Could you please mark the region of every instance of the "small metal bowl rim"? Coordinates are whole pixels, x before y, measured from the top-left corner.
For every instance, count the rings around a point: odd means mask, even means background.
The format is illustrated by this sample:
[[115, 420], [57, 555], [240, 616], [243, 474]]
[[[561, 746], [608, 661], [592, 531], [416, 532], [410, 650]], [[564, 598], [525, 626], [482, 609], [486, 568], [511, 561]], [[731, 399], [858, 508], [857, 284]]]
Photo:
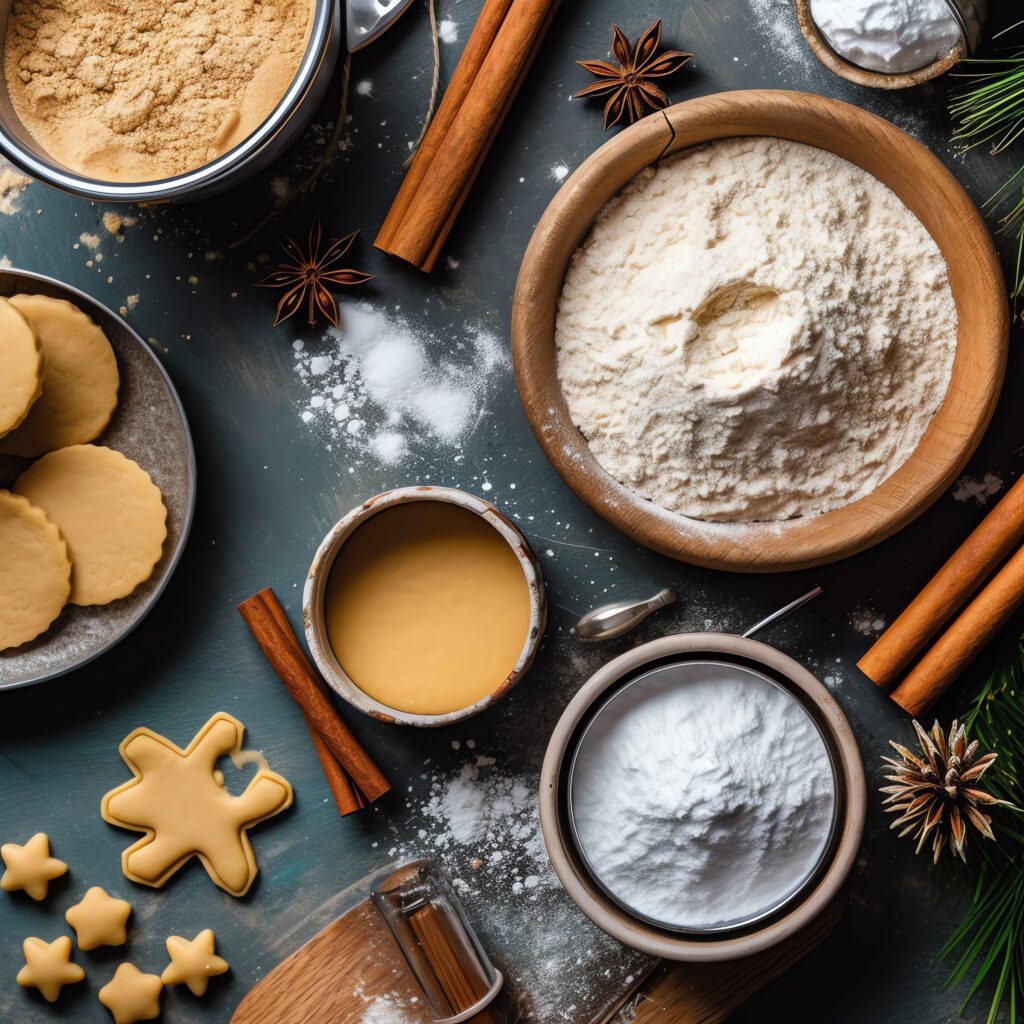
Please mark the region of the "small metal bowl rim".
[[[802, 665], [776, 649], [755, 640], [723, 633], [684, 633], [653, 640], [613, 659], [592, 675], [571, 700], [556, 725], [546, 751], [540, 776], [539, 811], [542, 834], [554, 871], [574, 902], [597, 926], [622, 943], [651, 955], [684, 962], [714, 962], [738, 959], [775, 946], [812, 922], [837, 896], [852, 870], [863, 834], [866, 812], [866, 780], [857, 744], [847, 718], [826, 688]], [[788, 914], [753, 932], [730, 938], [695, 939], [667, 934], [622, 911], [596, 887], [577, 860], [565, 824], [560, 792], [565, 760], [575, 731], [592, 706], [627, 674], [647, 664], [676, 655], [710, 655], [732, 656], [763, 665], [797, 687], [818, 712], [838, 755], [836, 766], [844, 812], [832, 858], [818, 882]]]
[[314, 81], [328, 52], [337, 11], [337, 0], [314, 0], [314, 19], [304, 55], [289, 87], [262, 124], [237, 146], [214, 160], [195, 169], [169, 178], [140, 182], [110, 182], [77, 173], [62, 167], [53, 159], [43, 160], [21, 145], [7, 130], [0, 119], [0, 152], [28, 175], [65, 192], [97, 201], [155, 203], [170, 201], [214, 186], [260, 153], [265, 146], [287, 123]]
[[[421, 727], [440, 727], [466, 719], [486, 709], [511, 689], [527, 671], [535, 658], [546, 623], [546, 597], [539, 564], [521, 531], [489, 501], [455, 488], [419, 485], [386, 491], [370, 499], [351, 511], [335, 524], [318, 547], [305, 581], [303, 595], [303, 618], [306, 637], [315, 662], [332, 690], [363, 713], [384, 722]], [[521, 652], [511, 672], [494, 690], [473, 704], [459, 710], [435, 715], [413, 713], [392, 708], [376, 700], [359, 687], [344, 670], [329, 643], [324, 618], [324, 602], [327, 583], [337, 553], [348, 538], [369, 518], [395, 505], [423, 501], [438, 501], [456, 505], [478, 515], [498, 532], [515, 554], [527, 583], [530, 602], [530, 622]]]

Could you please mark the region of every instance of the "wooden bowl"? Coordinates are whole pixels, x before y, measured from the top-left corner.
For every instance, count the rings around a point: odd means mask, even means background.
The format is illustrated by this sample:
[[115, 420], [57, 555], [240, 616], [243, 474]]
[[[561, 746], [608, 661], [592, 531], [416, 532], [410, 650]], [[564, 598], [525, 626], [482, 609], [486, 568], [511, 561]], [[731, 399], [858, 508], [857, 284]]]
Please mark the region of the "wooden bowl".
[[940, 76], [953, 68], [967, 55], [962, 43], [953, 47], [949, 53], [922, 67], [903, 73], [887, 73], [868, 70], [846, 60], [833, 49], [822, 35], [810, 12], [810, 0], [796, 0], [796, 10], [799, 26], [811, 51], [821, 64], [843, 79], [865, 87], [890, 90], [902, 89], [922, 84]]
[[[840, 559], [880, 542], [913, 520], [944, 492], [966, 465], [991, 419], [1005, 372], [1009, 326], [1008, 299], [999, 261], [986, 225], [962, 187], [929, 150], [885, 120], [842, 102], [799, 92], [755, 90], [716, 94], [682, 103], [644, 119], [610, 140], [579, 167], [556, 195], [537, 226], [522, 262], [513, 304], [512, 347], [517, 385], [528, 419], [544, 451], [564, 480], [585, 503], [632, 538], [666, 555], [706, 567], [759, 572], [794, 570]], [[820, 515], [775, 522], [727, 524], [695, 520], [660, 508], [618, 483], [601, 467], [571, 418], [557, 378], [554, 332], [557, 307], [567, 264], [598, 211], [644, 167], [680, 149], [713, 140], [743, 136], [773, 136], [824, 148], [860, 166], [888, 186], [924, 224], [944, 255], [959, 319], [957, 346], [949, 391], [912, 456], [871, 494], [838, 509]]]

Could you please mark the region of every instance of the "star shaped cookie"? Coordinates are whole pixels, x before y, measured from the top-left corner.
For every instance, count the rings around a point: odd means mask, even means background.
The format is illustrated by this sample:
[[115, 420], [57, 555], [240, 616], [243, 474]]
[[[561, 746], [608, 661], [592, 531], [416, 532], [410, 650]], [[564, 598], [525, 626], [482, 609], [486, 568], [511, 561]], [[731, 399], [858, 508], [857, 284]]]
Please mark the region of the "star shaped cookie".
[[10, 843], [0, 846], [0, 854], [6, 867], [4, 874], [0, 879], [0, 888], [6, 891], [24, 890], [33, 900], [41, 901], [46, 897], [49, 881], [66, 873], [68, 869], [67, 863], [50, 856], [48, 836], [44, 833], [37, 833], [24, 845]]
[[75, 930], [79, 948], [86, 952], [101, 946], [122, 946], [127, 940], [127, 921], [132, 909], [127, 901], [110, 896], [102, 887], [94, 886], [89, 889], [81, 901], [67, 910], [65, 917], [68, 924]]
[[36, 987], [48, 1002], [55, 1002], [63, 986], [81, 981], [85, 976], [84, 968], [70, 961], [72, 950], [71, 938], [61, 936], [50, 943], [36, 937], [27, 937], [23, 943], [23, 951], [26, 962], [17, 975], [16, 980], [22, 987]]
[[98, 994], [99, 1001], [112, 1013], [115, 1024], [132, 1024], [157, 1018], [160, 1013], [160, 1000], [163, 984], [158, 976], [141, 972], [133, 963], [125, 962], [119, 965], [111, 981], [101, 988]]
[[185, 983], [194, 995], [201, 996], [205, 994], [210, 978], [225, 973], [230, 968], [226, 960], [214, 954], [215, 938], [212, 929], [204, 929], [191, 941], [175, 934], [166, 939], [166, 948], [172, 962], [162, 972], [161, 979], [166, 986]]
[[135, 729], [120, 745], [120, 754], [136, 777], [102, 797], [101, 814], [108, 823], [146, 834], [121, 855], [124, 875], [138, 883], [159, 888], [193, 856], [198, 857], [215, 883], [230, 894], [241, 897], [249, 890], [258, 870], [247, 829], [287, 808], [293, 801], [292, 787], [282, 776], [264, 767], [257, 771], [242, 794], [232, 795], [225, 787], [215, 762], [225, 754], [239, 755], [246, 727], [231, 715], [219, 711], [199, 731], [184, 751], [148, 728]]

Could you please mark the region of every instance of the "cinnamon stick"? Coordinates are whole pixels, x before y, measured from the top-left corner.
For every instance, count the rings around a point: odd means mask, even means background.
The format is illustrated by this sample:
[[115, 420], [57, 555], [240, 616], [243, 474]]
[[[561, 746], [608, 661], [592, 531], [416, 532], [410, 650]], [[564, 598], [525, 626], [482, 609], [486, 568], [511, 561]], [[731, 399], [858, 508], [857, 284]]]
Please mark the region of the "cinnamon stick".
[[925, 646], [974, 593], [1024, 536], [1024, 476], [1014, 485], [904, 611], [859, 661], [857, 666], [880, 687], [887, 687], [894, 683]]
[[515, 97], [557, 6], [558, 0], [487, 0], [447, 92], [374, 243], [377, 247], [428, 271], [432, 269], [500, 126]]
[[239, 605], [238, 609], [277, 673], [304, 714], [306, 719], [351, 780], [370, 803], [391, 789], [387, 780], [345, 724], [322, 690], [320, 678], [303, 651], [272, 588], [265, 588]]
[[304, 715], [304, 719], [340, 816], [346, 816], [366, 806], [365, 797], [348, 776], [344, 769], [321, 738], [308, 718]]
[[889, 696], [911, 714], [917, 716], [925, 712], [976, 655], [992, 638], [1024, 600], [1024, 546], [1013, 555]]

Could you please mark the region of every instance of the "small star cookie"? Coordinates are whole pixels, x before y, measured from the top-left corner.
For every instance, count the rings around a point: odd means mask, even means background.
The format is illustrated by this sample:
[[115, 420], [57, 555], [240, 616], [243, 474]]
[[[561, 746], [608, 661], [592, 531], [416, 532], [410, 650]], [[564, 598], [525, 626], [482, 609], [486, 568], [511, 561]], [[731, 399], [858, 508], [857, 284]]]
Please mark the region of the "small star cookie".
[[130, 1024], [157, 1018], [160, 1013], [160, 997], [163, 987], [161, 979], [156, 975], [144, 973], [129, 961], [119, 965], [112, 979], [98, 993], [99, 1000], [111, 1013], [116, 1024]]
[[191, 941], [175, 934], [166, 939], [166, 948], [172, 962], [162, 972], [161, 979], [166, 986], [185, 983], [194, 995], [201, 996], [205, 994], [210, 978], [225, 973], [230, 968], [226, 960], [214, 954], [215, 942], [214, 932], [210, 929], [204, 929]]
[[293, 798], [292, 787], [281, 775], [261, 767], [241, 794], [230, 794], [216, 768], [217, 760], [225, 754], [239, 755], [245, 731], [244, 725], [228, 713], [218, 712], [199, 731], [184, 751], [162, 736], [146, 728], [135, 729], [119, 746], [120, 754], [135, 775], [133, 779], [103, 796], [100, 812], [107, 823], [146, 834], [122, 854], [122, 867], [126, 876], [137, 883], [160, 888], [183, 865], [197, 855], [215, 884], [235, 896], [243, 896], [250, 888], [258, 869], [247, 829], [289, 807]]
[[103, 888], [95, 886], [90, 888], [80, 902], [68, 909], [65, 916], [68, 924], [75, 930], [79, 948], [86, 952], [101, 946], [122, 946], [127, 940], [127, 921], [133, 909], [127, 901], [110, 896]]
[[49, 881], [66, 873], [68, 869], [67, 863], [50, 856], [49, 840], [46, 833], [36, 833], [24, 846], [12, 843], [0, 845], [0, 856], [7, 868], [0, 880], [0, 889], [7, 891], [24, 890], [33, 900], [40, 901], [46, 897]]
[[17, 983], [24, 987], [36, 987], [48, 1002], [56, 1001], [63, 986], [81, 981], [85, 978], [85, 972], [81, 966], [70, 961], [72, 946], [70, 937], [62, 936], [50, 943], [36, 937], [27, 937], [23, 943], [23, 951], [26, 962], [17, 975]]

